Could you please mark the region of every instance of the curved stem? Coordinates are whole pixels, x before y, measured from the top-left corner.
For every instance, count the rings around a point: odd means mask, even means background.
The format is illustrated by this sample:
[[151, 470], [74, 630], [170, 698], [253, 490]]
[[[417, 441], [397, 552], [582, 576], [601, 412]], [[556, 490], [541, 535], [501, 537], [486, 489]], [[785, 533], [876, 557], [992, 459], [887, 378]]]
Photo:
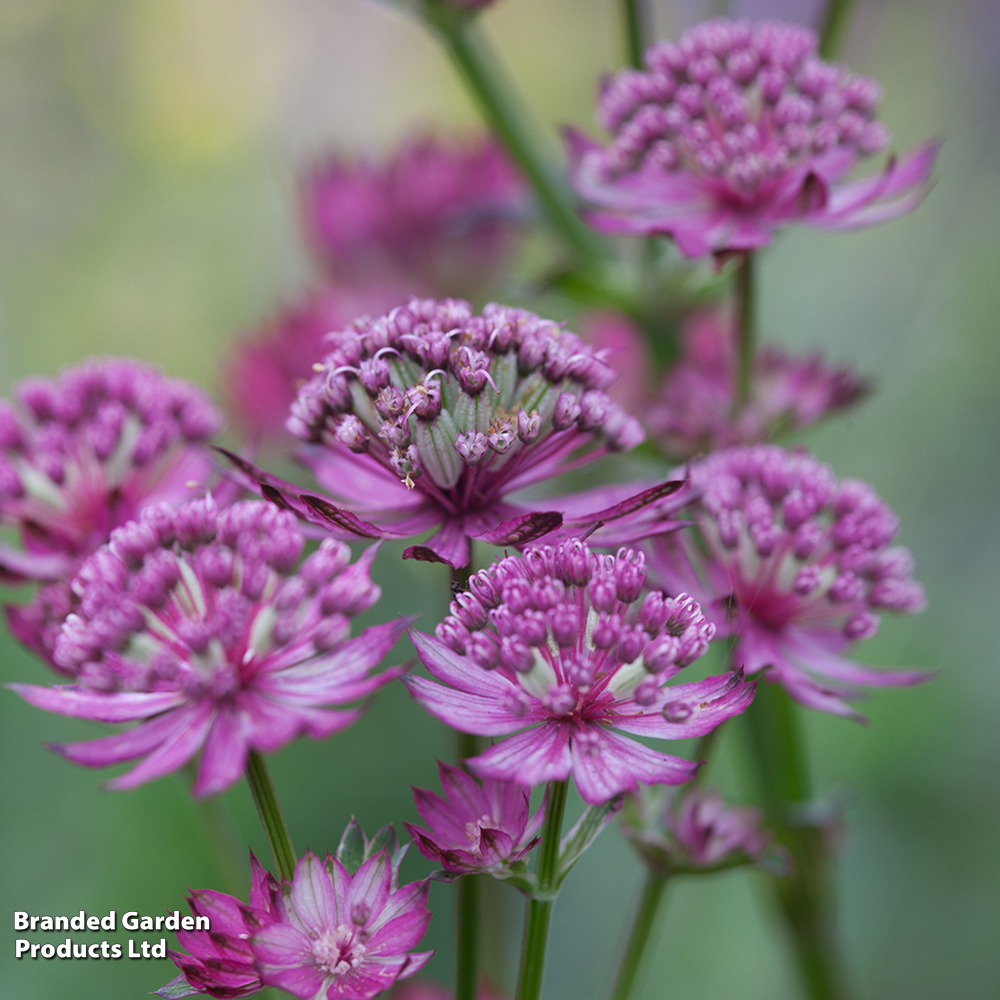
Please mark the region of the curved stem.
[[543, 976], [547, 941], [554, 898], [553, 889], [557, 872], [562, 825], [568, 790], [568, 780], [549, 782], [537, 873], [539, 890], [537, 896], [529, 901], [525, 926], [517, 994], [517, 1000], [537, 1000], [540, 994]]
[[828, 0], [824, 9], [819, 30], [819, 41], [818, 52], [821, 58], [829, 60], [835, 57], [839, 51], [843, 43], [853, 6], [855, 0]]
[[622, 0], [622, 11], [625, 31], [626, 53], [629, 65], [637, 69], [643, 69], [643, 57], [645, 50], [648, 45], [650, 13], [643, 0]]
[[803, 985], [810, 1000], [845, 1000], [850, 995], [845, 983], [835, 931], [835, 913], [830, 854], [822, 828], [802, 822], [796, 815], [808, 801], [811, 793], [809, 775], [795, 705], [779, 684], [759, 683], [754, 701], [744, 715], [751, 753], [765, 814], [776, 840], [788, 849], [795, 865], [792, 875], [770, 878], [771, 884], [790, 932]]
[[246, 767], [246, 776], [279, 873], [280, 877], [289, 880], [293, 879], [296, 862], [296, 856], [268, 771], [264, 758], [255, 750], [250, 750]]
[[748, 251], [741, 254], [734, 278], [734, 288], [736, 323], [735, 354], [737, 368], [736, 375], [738, 404], [744, 404], [749, 400], [751, 388], [752, 365], [756, 348], [756, 294], [754, 270], [754, 251]]
[[636, 983], [646, 948], [651, 938], [668, 880], [668, 875], [649, 869], [647, 873], [641, 896], [612, 993], [612, 1000], [628, 1000]]
[[513, 88], [473, 17], [450, 8], [439, 0], [423, 0], [424, 17], [441, 38], [457, 70], [483, 116], [527, 178], [550, 225], [577, 257], [586, 260], [611, 256], [605, 240], [577, 216], [575, 196], [540, 148], [527, 121], [527, 112], [513, 96]]

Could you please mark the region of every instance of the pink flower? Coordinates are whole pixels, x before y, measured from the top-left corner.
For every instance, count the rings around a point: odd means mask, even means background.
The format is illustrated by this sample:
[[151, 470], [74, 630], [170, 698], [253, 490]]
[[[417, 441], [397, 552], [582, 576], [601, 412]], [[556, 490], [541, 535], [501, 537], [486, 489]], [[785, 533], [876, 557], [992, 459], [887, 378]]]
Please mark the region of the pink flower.
[[421, 853], [430, 860], [439, 862], [446, 871], [464, 874], [485, 871], [502, 877], [507, 867], [524, 859], [538, 841], [537, 833], [543, 818], [541, 809], [531, 816], [529, 806], [530, 792], [520, 785], [486, 778], [481, 786], [464, 769], [439, 763], [441, 783], [446, 795], [444, 799], [427, 791], [414, 789], [417, 810], [430, 829], [404, 824]]
[[511, 256], [529, 204], [524, 185], [498, 144], [492, 138], [448, 142], [428, 137], [403, 145], [388, 161], [377, 165], [361, 160], [351, 163], [334, 156], [319, 164], [306, 178], [303, 187], [305, 227], [324, 268], [335, 282], [366, 285], [373, 280], [405, 285], [406, 292], [443, 295], [470, 294], [487, 286]]
[[674, 526], [672, 496], [683, 484], [679, 481], [638, 490], [635, 484], [603, 488], [578, 497], [516, 503], [508, 496], [614, 450], [627, 450], [644, 439], [640, 425], [604, 393], [615, 375], [599, 354], [554, 323], [522, 310], [489, 304], [479, 316], [463, 301], [413, 300], [376, 321], [362, 320], [330, 340], [336, 345], [315, 377], [301, 389], [288, 422], [290, 431], [308, 444], [299, 455], [332, 497], [297, 496], [298, 490], [230, 455], [234, 462], [262, 485], [264, 494], [315, 524], [346, 537], [406, 538], [437, 528], [430, 541], [408, 548], [403, 556], [462, 567], [469, 563], [469, 538], [519, 547], [560, 527], [571, 532], [600, 521], [613, 523], [628, 518], [627, 530], [635, 534], [634, 522]]
[[627, 817], [623, 825], [623, 832], [650, 867], [667, 874], [693, 870], [730, 867], [750, 862], [787, 873], [787, 861], [783, 852], [773, 847], [770, 834], [761, 828], [762, 815], [758, 809], [729, 807], [719, 793], [693, 788], [679, 793], [670, 792], [637, 797], [626, 806]]
[[338, 859], [328, 855], [324, 863], [310, 851], [298, 862], [292, 883], [284, 883], [278, 920], [254, 934], [251, 943], [262, 983], [282, 989], [297, 997], [318, 1000], [368, 1000], [389, 988], [397, 979], [409, 977], [421, 969], [432, 956], [433, 952], [409, 953], [424, 934], [431, 915], [426, 906], [427, 881], [398, 887], [398, 870], [386, 851], [381, 851], [363, 863], [353, 875]]
[[472, 577], [469, 588], [454, 599], [451, 613], [437, 629], [437, 638], [415, 632], [411, 635], [423, 664], [440, 683], [417, 677], [406, 678], [408, 689], [425, 709], [457, 730], [478, 735], [509, 737], [466, 763], [475, 774], [529, 786], [573, 776], [584, 802], [597, 805], [644, 784], [679, 784], [692, 778], [697, 765], [650, 749], [614, 731], [661, 739], [682, 739], [705, 734], [749, 705], [754, 693], [738, 673], [670, 687], [665, 683], [706, 651], [715, 631], [689, 597], [670, 599], [652, 591], [639, 603], [646, 575], [643, 554], [622, 548], [615, 557], [597, 555], [577, 539], [554, 546], [532, 548], [522, 557], [508, 557]]
[[257, 437], [286, 440], [285, 422], [300, 385], [314, 376], [313, 365], [320, 361], [328, 349], [325, 342], [328, 333], [342, 328], [357, 316], [369, 313], [380, 314], [400, 300], [403, 290], [393, 285], [367, 285], [361, 290], [326, 286], [295, 305], [281, 311], [256, 334], [237, 340], [223, 373], [225, 391], [232, 409], [244, 430]]
[[362, 709], [327, 709], [362, 699], [399, 673], [396, 669], [369, 676], [407, 625], [403, 619], [371, 628], [350, 639], [350, 617], [373, 605], [381, 593], [368, 577], [373, 548], [352, 566], [347, 545], [328, 539], [294, 571], [304, 543], [292, 516], [260, 501], [242, 502], [220, 512], [211, 499], [191, 501], [175, 510], [163, 506], [147, 509], [138, 520], [114, 531], [110, 543], [87, 560], [72, 586], [80, 598], [79, 613], [69, 616], [54, 649], [57, 665], [77, 678], [78, 685], [57, 687], [11, 686], [32, 705], [60, 714], [110, 723], [139, 722], [136, 727], [103, 739], [54, 747], [74, 763], [98, 768], [142, 757], [134, 769], [108, 783], [111, 789], [129, 789], [175, 770], [202, 751], [194, 795], [208, 797], [240, 779], [250, 749], [271, 753], [302, 734], [321, 740], [355, 722]]
[[645, 411], [644, 425], [669, 455], [682, 459], [737, 444], [765, 443], [782, 431], [805, 428], [823, 417], [851, 405], [868, 393], [869, 385], [849, 367], [832, 368], [817, 354], [796, 358], [773, 346], [764, 346], [755, 356], [751, 371], [749, 400], [740, 403], [736, 397], [736, 359], [725, 313], [717, 309], [692, 315], [682, 328], [682, 358], [666, 375], [655, 400]]
[[113, 529], [137, 517], [145, 507], [162, 502], [177, 503], [189, 496], [188, 481], [204, 484], [213, 466], [202, 444], [219, 429], [222, 417], [199, 388], [181, 380], [166, 378], [159, 370], [130, 359], [94, 359], [62, 371], [55, 379], [28, 379], [15, 386], [16, 404], [0, 403], [0, 525], [15, 529], [23, 543], [22, 553], [0, 545], [0, 575], [21, 579], [57, 580], [73, 574], [81, 559], [106, 542]]
[[908, 613], [923, 610], [924, 590], [912, 579], [913, 561], [907, 549], [889, 546], [899, 526], [896, 516], [868, 485], [856, 480], [837, 481], [829, 468], [804, 453], [760, 445], [731, 448], [708, 457], [690, 469], [694, 500], [685, 511], [695, 523], [696, 532], [687, 531], [651, 540], [649, 550], [651, 577], [668, 593], [688, 592], [699, 602], [721, 636], [734, 636], [733, 660], [752, 675], [769, 667], [767, 679], [781, 683], [792, 697], [808, 707], [862, 719], [844, 700], [857, 685], [909, 686], [929, 677], [917, 671], [880, 672], [852, 662], [843, 656], [856, 642], [876, 634], [882, 609]]
[[875, 82], [818, 59], [816, 34], [809, 29], [773, 22], [752, 23], [718, 18], [690, 28], [678, 42], [661, 42], [646, 50], [644, 71], [627, 70], [612, 77], [603, 89], [597, 115], [614, 139], [605, 149], [574, 131], [568, 134], [572, 181], [579, 195], [599, 209], [589, 219], [607, 233], [671, 234], [682, 253], [690, 257], [751, 250], [768, 244], [776, 228], [794, 222], [831, 230], [857, 229], [909, 213], [924, 197], [939, 145], [931, 142], [898, 162], [892, 157], [882, 173], [849, 183], [839, 183], [860, 160], [882, 151], [890, 141], [887, 129], [875, 116], [881, 90]]
[[196, 994], [207, 994], [219, 998], [234, 998], [248, 996], [264, 988], [255, 967], [255, 957], [250, 941], [252, 935], [280, 918], [280, 887], [276, 879], [261, 866], [251, 851], [250, 855], [252, 878], [249, 906], [229, 895], [211, 890], [194, 891], [188, 899], [193, 916], [209, 919], [209, 930], [177, 931], [177, 941], [188, 953], [169, 951], [169, 955], [182, 974], [154, 993], [170, 1000]]

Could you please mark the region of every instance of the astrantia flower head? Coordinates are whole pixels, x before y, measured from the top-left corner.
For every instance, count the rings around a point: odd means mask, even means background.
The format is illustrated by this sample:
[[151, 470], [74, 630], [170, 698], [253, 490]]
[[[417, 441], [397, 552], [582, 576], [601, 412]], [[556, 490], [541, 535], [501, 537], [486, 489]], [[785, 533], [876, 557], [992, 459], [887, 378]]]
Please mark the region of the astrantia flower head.
[[398, 859], [382, 849], [353, 872], [340, 859], [328, 855], [324, 862], [310, 852], [298, 861], [292, 883], [283, 883], [279, 920], [256, 933], [250, 940], [262, 982], [282, 989], [297, 997], [321, 1000], [368, 1000], [389, 988], [396, 980], [416, 974], [432, 956], [433, 952], [409, 952], [423, 936], [431, 915], [426, 905], [428, 887], [425, 881], [398, 887]]
[[851, 229], [878, 223], [910, 211], [922, 199], [938, 148], [932, 143], [898, 163], [892, 159], [882, 174], [843, 185], [836, 185], [860, 160], [884, 150], [890, 135], [875, 113], [881, 96], [878, 84], [818, 58], [816, 34], [809, 29], [775, 22], [754, 23], [715, 19], [689, 29], [677, 42], [661, 42], [646, 50], [644, 70], [628, 70], [614, 76], [603, 89], [598, 114], [601, 123], [615, 138], [605, 149], [574, 133], [569, 138], [574, 186], [584, 199], [602, 210], [591, 221], [610, 232], [671, 234], [686, 256], [753, 249], [769, 243], [774, 229], [794, 221], [826, 229]]
[[614, 731], [663, 739], [681, 739], [705, 734], [749, 705], [754, 691], [737, 673], [669, 687], [666, 682], [705, 652], [716, 630], [686, 594], [671, 599], [654, 590], [641, 599], [646, 576], [643, 554], [624, 548], [615, 556], [598, 555], [577, 539], [553, 546], [531, 548], [521, 557], [507, 557], [471, 578], [469, 588], [452, 603], [452, 612], [437, 629], [437, 638], [414, 632], [413, 639], [422, 662], [441, 684], [413, 676], [406, 681], [410, 691], [429, 712], [463, 733], [509, 737], [466, 763], [475, 774], [531, 786], [572, 776], [584, 801], [596, 805], [643, 784], [679, 784], [692, 778], [697, 765], [650, 749]]
[[366, 285], [374, 279], [399, 281], [407, 286], [406, 291], [444, 295], [468, 294], [487, 285], [511, 255], [528, 200], [522, 182], [499, 145], [491, 138], [459, 143], [427, 138], [405, 144], [384, 164], [330, 158], [308, 174], [304, 184], [304, 222], [324, 266], [334, 280]]
[[169, 956], [181, 971], [181, 975], [154, 993], [170, 999], [205, 993], [218, 998], [235, 998], [249, 996], [264, 989], [255, 966], [255, 958], [250, 941], [252, 935], [280, 918], [280, 885], [271, 874], [265, 871], [251, 851], [250, 857], [252, 882], [249, 905], [229, 895], [211, 890], [193, 891], [188, 900], [193, 916], [209, 920], [209, 930], [181, 930], [177, 932], [178, 943], [188, 953], [169, 951]]
[[186, 482], [203, 483], [212, 466], [202, 445], [221, 425], [220, 415], [199, 388], [181, 380], [166, 378], [159, 370], [130, 359], [102, 359], [82, 363], [51, 379], [29, 379], [15, 387], [15, 403], [0, 403], [0, 524], [18, 530], [25, 552], [14, 552], [0, 547], [0, 574], [50, 580], [73, 574], [79, 560], [107, 541], [112, 529], [135, 518], [146, 507], [159, 502], [177, 503], [189, 495]]
[[485, 872], [501, 876], [509, 866], [523, 860], [538, 841], [537, 833], [543, 817], [541, 808], [532, 816], [529, 806], [530, 791], [517, 783], [486, 778], [481, 785], [463, 769], [440, 763], [439, 768], [445, 799], [422, 789], [414, 789], [417, 810], [430, 829], [404, 824], [423, 856], [441, 864], [446, 871], [463, 874]]
[[928, 675], [914, 671], [880, 672], [851, 662], [842, 656], [854, 643], [877, 633], [882, 610], [912, 613], [924, 608], [924, 589], [912, 577], [913, 561], [906, 548], [890, 547], [898, 527], [898, 518], [867, 484], [854, 480], [837, 481], [830, 469], [805, 453], [763, 445], [732, 448], [709, 456], [690, 469], [695, 501], [686, 509], [698, 530], [653, 539], [649, 564], [654, 581], [669, 593], [692, 593], [722, 636], [735, 636], [733, 660], [751, 674], [770, 667], [766, 678], [781, 683], [792, 697], [808, 707], [861, 718], [844, 700], [855, 685], [895, 686], [915, 684]]
[[406, 556], [465, 566], [469, 560], [469, 537], [499, 544], [524, 544], [561, 525], [561, 515], [510, 502], [507, 495], [607, 452], [631, 448], [644, 438], [640, 425], [604, 392], [615, 374], [598, 353], [558, 325], [523, 310], [489, 304], [478, 316], [465, 301], [413, 300], [376, 321], [364, 320], [339, 334], [319, 373], [300, 391], [287, 425], [294, 435], [310, 444], [301, 454], [320, 482], [348, 511], [340, 510], [321, 500], [307, 499], [306, 515], [328, 527], [371, 537], [407, 537], [436, 527], [441, 529], [427, 544], [407, 550]]
[[321, 740], [354, 722], [362, 710], [333, 710], [326, 707], [358, 701], [398, 674], [398, 670], [369, 675], [401, 633], [405, 621], [389, 622], [350, 639], [350, 618], [371, 606], [381, 593], [368, 577], [373, 548], [353, 565], [345, 544], [328, 539], [295, 570], [304, 543], [293, 516], [261, 501], [241, 502], [220, 512], [210, 499], [191, 501], [174, 510], [163, 506], [147, 509], [139, 520], [114, 531], [110, 542], [85, 562], [73, 586], [80, 599], [79, 612], [68, 618], [54, 650], [57, 665], [76, 676], [79, 685], [48, 688], [14, 684], [14, 689], [33, 705], [61, 714], [107, 722], [140, 722], [138, 726], [114, 736], [55, 748], [73, 762], [97, 768], [142, 757], [138, 766], [110, 783], [109, 788], [128, 789], [177, 769], [202, 750], [194, 795], [215, 794], [240, 779], [250, 749], [271, 753], [302, 734]]
[[850, 406], [868, 393], [868, 384], [850, 367], [831, 367], [817, 354], [801, 357], [790, 356], [775, 346], [765, 346], [755, 355], [750, 375], [750, 394], [745, 402], [737, 401], [737, 366], [732, 337], [727, 333], [725, 313], [717, 309], [690, 317], [682, 333], [683, 357], [666, 375], [656, 399], [647, 410], [644, 421], [649, 432], [671, 456], [680, 459], [734, 445], [763, 443], [783, 431], [804, 428], [825, 416]]
[[747, 863], [762, 864], [770, 870], [780, 872], [787, 871], [787, 861], [782, 850], [772, 847], [771, 835], [761, 828], [762, 815], [757, 808], [727, 806], [720, 793], [692, 788], [678, 791], [651, 790], [629, 799], [624, 811], [623, 833], [650, 867], [667, 875], [686, 871], [725, 868]]

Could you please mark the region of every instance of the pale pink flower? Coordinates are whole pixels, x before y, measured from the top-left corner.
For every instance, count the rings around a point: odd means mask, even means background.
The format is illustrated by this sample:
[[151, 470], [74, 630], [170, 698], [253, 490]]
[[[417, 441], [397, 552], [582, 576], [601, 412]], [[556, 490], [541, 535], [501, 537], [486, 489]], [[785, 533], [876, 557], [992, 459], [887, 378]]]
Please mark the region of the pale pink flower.
[[900, 161], [891, 157], [882, 173], [842, 184], [854, 165], [886, 148], [890, 134], [875, 114], [881, 95], [878, 84], [818, 58], [816, 34], [809, 29], [775, 22], [750, 23], [719, 18], [692, 27], [676, 42], [658, 42], [645, 52], [645, 70], [627, 70], [613, 76], [603, 88], [597, 117], [614, 138], [605, 149], [575, 131], [567, 135], [572, 182], [583, 199], [597, 209], [588, 216], [594, 226], [610, 233], [669, 234], [688, 257], [749, 251], [770, 243], [775, 229], [794, 222], [830, 230], [857, 229], [909, 213], [924, 198], [939, 144], [926, 144]]
[[686, 594], [673, 599], [652, 591], [640, 602], [646, 576], [643, 554], [622, 548], [615, 557], [597, 555], [579, 540], [529, 549], [523, 557], [507, 557], [471, 578], [469, 589], [458, 595], [435, 637], [416, 632], [411, 634], [420, 658], [437, 682], [410, 676], [406, 685], [422, 707], [460, 732], [506, 738], [465, 763], [477, 775], [531, 786], [572, 776], [583, 800], [590, 804], [603, 803], [642, 784], [679, 784], [691, 779], [698, 765], [651, 749], [621, 734], [674, 740], [703, 735], [728, 718], [745, 710], [755, 690], [737, 673], [669, 687], [667, 682], [706, 651], [715, 629]]
[[350, 639], [350, 618], [373, 605], [381, 593], [368, 577], [373, 548], [352, 566], [348, 546], [329, 538], [295, 570], [304, 543], [294, 517], [260, 501], [240, 502], [220, 512], [210, 499], [192, 501], [174, 510], [164, 506], [147, 509], [138, 520], [114, 531], [110, 543], [86, 560], [73, 585], [80, 609], [69, 617], [55, 646], [55, 663], [78, 679], [76, 685], [46, 687], [19, 684], [10, 686], [31, 704], [55, 713], [109, 723], [138, 722], [134, 728], [97, 740], [53, 747], [66, 758], [84, 766], [101, 767], [142, 758], [134, 768], [109, 783], [111, 789], [129, 789], [179, 768], [202, 751], [193, 794], [208, 797], [240, 779], [250, 750], [273, 752], [302, 734], [320, 740], [354, 723], [363, 709], [338, 707], [359, 701], [400, 673], [398, 669], [370, 674], [402, 633], [406, 620], [390, 621]]
[[766, 680], [782, 684], [791, 697], [811, 708], [863, 719], [845, 700], [860, 686], [910, 686], [929, 677], [918, 671], [878, 671], [853, 662], [844, 655], [858, 642], [877, 633], [882, 610], [912, 613], [924, 608], [924, 589], [912, 578], [913, 560], [907, 549], [890, 545], [898, 529], [898, 518], [867, 484], [856, 480], [837, 481], [830, 469], [803, 452], [762, 445], [726, 449], [694, 464], [690, 470], [693, 501], [685, 510], [695, 528], [648, 542], [650, 578], [668, 593], [691, 593], [721, 636], [734, 638], [732, 660], [752, 675], [767, 669]]

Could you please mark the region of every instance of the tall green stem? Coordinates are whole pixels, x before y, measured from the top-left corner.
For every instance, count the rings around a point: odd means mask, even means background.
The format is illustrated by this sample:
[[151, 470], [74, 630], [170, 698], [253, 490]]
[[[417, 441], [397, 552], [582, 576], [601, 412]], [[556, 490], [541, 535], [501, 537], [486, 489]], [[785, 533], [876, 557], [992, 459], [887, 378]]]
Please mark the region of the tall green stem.
[[573, 193], [539, 147], [525, 109], [514, 96], [514, 90], [474, 18], [447, 6], [440, 0], [424, 0], [423, 7], [426, 20], [440, 36], [458, 72], [486, 120], [531, 184], [538, 202], [552, 227], [577, 257], [586, 260], [611, 256], [607, 242], [578, 217]]
[[[479, 973], [480, 933], [479, 935], [481, 879], [467, 875], [458, 881], [455, 917], [456, 949], [456, 1000], [475, 1000]], [[456, 752], [459, 765], [479, 752], [478, 739], [474, 734], [456, 732]], [[469, 563], [464, 567], [452, 567], [450, 574], [450, 590], [453, 595], [467, 588], [473, 568], [471, 542]]]
[[647, 874], [638, 907], [631, 929], [612, 994], [612, 1000], [628, 1000], [636, 983], [646, 948], [650, 940], [659, 912], [660, 905], [668, 882], [668, 875], [649, 869]]
[[517, 994], [517, 1000], [538, 1000], [542, 984], [547, 942], [554, 899], [554, 885], [557, 872], [562, 824], [568, 792], [568, 781], [550, 781], [537, 870], [538, 890], [535, 896], [529, 900], [525, 926]]
[[293, 879], [296, 862], [296, 855], [283, 817], [280, 809], [264, 758], [256, 750], [251, 750], [248, 757], [246, 769], [246, 776], [280, 876], [289, 880]]
[[843, 42], [854, 3], [854, 0], [828, 0], [824, 9], [819, 31], [819, 55], [824, 59], [832, 59], [838, 54]]
[[845, 1000], [850, 995], [845, 983], [836, 938], [831, 859], [820, 827], [802, 822], [800, 815], [811, 794], [807, 764], [798, 725], [797, 707], [779, 684], [761, 682], [752, 705], [744, 715], [751, 760], [754, 767], [767, 820], [777, 840], [785, 846], [792, 856], [795, 871], [788, 877], [771, 877], [772, 886], [791, 935], [803, 985], [809, 1000]]
[[756, 297], [754, 255], [751, 250], [741, 254], [734, 278], [734, 287], [736, 322], [736, 352], [738, 401], [742, 404], [747, 402], [750, 396], [752, 367], [756, 345]]
[[625, 34], [627, 60], [631, 66], [638, 69], [643, 68], [643, 55], [648, 44], [649, 32], [649, 13], [644, 0], [621, 0]]

